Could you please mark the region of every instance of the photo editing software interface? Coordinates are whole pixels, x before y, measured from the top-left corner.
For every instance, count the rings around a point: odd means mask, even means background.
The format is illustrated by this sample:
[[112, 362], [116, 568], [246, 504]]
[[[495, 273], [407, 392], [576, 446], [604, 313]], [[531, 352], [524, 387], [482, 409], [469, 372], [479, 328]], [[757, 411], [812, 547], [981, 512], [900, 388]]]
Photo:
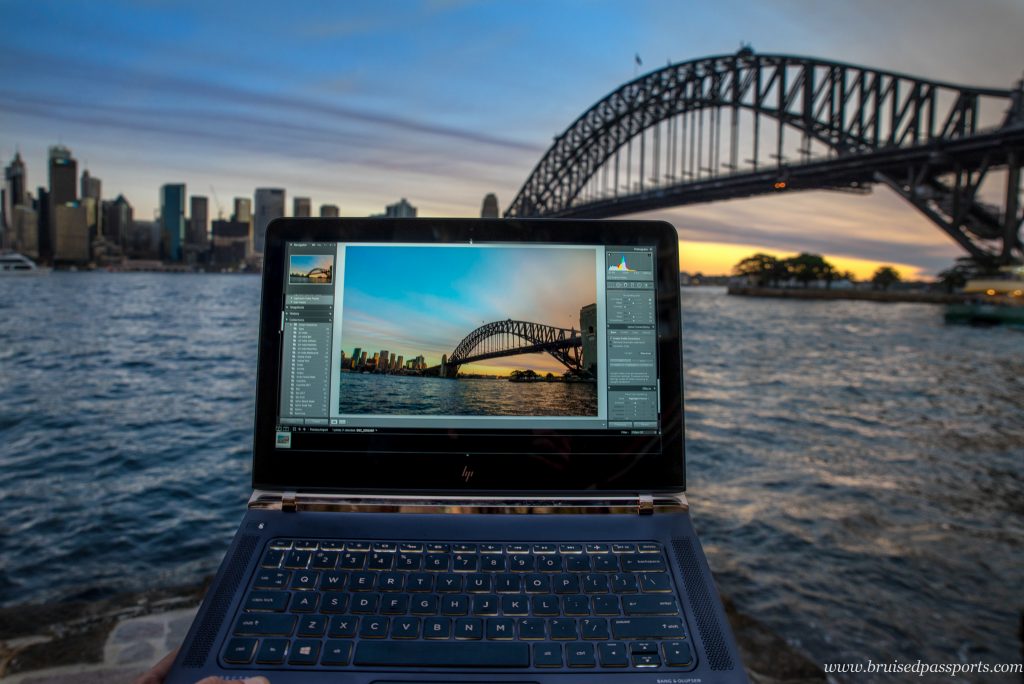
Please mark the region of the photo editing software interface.
[[659, 434], [660, 423], [654, 247], [507, 243], [429, 244], [292, 242], [286, 245], [280, 389], [275, 447], [291, 449], [293, 433], [425, 433], [454, 430], [507, 431], [538, 430], [573, 433]]

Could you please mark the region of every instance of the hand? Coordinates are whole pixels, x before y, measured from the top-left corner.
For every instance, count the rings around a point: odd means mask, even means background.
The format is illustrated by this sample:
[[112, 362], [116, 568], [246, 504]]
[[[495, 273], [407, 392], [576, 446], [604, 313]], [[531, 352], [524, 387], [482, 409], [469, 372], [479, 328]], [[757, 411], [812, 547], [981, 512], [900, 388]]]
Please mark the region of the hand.
[[[134, 684], [162, 684], [170, 670], [177, 654], [177, 649], [167, 655], [160, 661], [148, 672], [143, 674], [136, 680]], [[238, 679], [233, 682], [214, 676], [210, 676], [199, 681], [195, 684], [238, 684]], [[247, 678], [241, 681], [241, 684], [270, 684], [268, 679], [261, 676]]]

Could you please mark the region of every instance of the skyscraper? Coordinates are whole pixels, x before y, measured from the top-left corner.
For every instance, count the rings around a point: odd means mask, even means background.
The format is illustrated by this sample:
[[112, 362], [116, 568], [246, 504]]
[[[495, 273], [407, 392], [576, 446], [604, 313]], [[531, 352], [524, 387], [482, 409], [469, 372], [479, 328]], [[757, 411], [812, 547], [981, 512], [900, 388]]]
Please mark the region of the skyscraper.
[[0, 246], [13, 246], [15, 239], [14, 235], [16, 207], [27, 204], [26, 189], [27, 178], [25, 165], [21, 158], [20, 153], [16, 153], [15, 157], [5, 169], [4, 179], [2, 213], [0, 220], [0, 226], [3, 238], [0, 242]]
[[103, 235], [110, 242], [117, 245], [123, 249], [127, 246], [129, 232], [133, 222], [133, 208], [122, 194], [112, 201], [102, 201], [102, 217]]
[[186, 193], [184, 184], [166, 184], [161, 187], [160, 196], [161, 256], [166, 260], [173, 262], [181, 262], [183, 253], [182, 249], [185, 242], [185, 197]]
[[325, 204], [320, 206], [320, 217], [339, 217], [339, 208], [335, 205]]
[[295, 197], [293, 200], [293, 217], [311, 217], [311, 199], [307, 197]]
[[101, 200], [101, 180], [92, 176], [87, 169], [82, 172], [80, 189], [82, 198], [90, 197], [94, 199], [98, 202]]
[[483, 200], [481, 211], [481, 218], [499, 218], [499, 210], [497, 196], [493, 193], [488, 193]]
[[188, 243], [201, 249], [205, 249], [208, 245], [209, 241], [209, 229], [208, 198], [204, 196], [191, 196], [190, 203]]
[[255, 192], [254, 235], [254, 251], [258, 254], [263, 255], [266, 229], [273, 219], [283, 217], [285, 213], [285, 190], [278, 188], [258, 188]]
[[77, 172], [77, 162], [71, 155], [71, 150], [61, 145], [56, 145], [49, 148], [49, 183], [46, 231], [42, 231], [40, 243], [40, 256], [45, 259], [53, 259], [55, 247], [57, 230], [57, 217], [55, 208], [77, 200], [76, 190]]
[[387, 205], [384, 216], [390, 218], [415, 218], [417, 215], [417, 209], [408, 202], [405, 198], [401, 198], [399, 202], [391, 205]]
[[252, 200], [249, 198], [236, 197], [234, 200], [234, 213], [231, 220], [236, 222], [249, 223], [252, 219]]

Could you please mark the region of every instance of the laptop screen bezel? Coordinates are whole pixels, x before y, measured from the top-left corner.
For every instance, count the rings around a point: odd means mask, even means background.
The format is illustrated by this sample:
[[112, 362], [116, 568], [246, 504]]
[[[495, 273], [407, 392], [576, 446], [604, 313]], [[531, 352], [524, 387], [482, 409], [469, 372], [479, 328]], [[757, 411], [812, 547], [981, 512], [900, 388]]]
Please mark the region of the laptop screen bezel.
[[[681, 340], [677, 233], [670, 224], [658, 221], [551, 219], [457, 219], [283, 218], [272, 221], [266, 233], [260, 324], [252, 481], [254, 488], [323, 491], [483, 493], [546, 492], [676, 492], [685, 490]], [[558, 439], [545, 439], [545, 431], [523, 431], [530, 448], [513, 453], [481, 453], [471, 449], [472, 436], [456, 429], [423, 439], [421, 451], [411, 453], [406, 442], [379, 435], [338, 435], [346, 441], [346, 449], [332, 452], [274, 448], [279, 402], [286, 242], [478, 243], [544, 243], [589, 245], [652, 246], [656, 248], [656, 304], [661, 416], [660, 451], [651, 451], [650, 437], [637, 437], [614, 453], [573, 453], [573, 440], [562, 431]]]

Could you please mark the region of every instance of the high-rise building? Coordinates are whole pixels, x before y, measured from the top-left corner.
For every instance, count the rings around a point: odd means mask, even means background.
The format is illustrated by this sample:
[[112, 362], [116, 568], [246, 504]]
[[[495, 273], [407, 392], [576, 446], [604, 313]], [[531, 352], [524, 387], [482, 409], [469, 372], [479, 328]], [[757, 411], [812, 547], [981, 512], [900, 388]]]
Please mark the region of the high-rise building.
[[188, 240], [189, 244], [202, 249], [206, 249], [209, 244], [209, 207], [208, 198], [204, 196], [190, 196], [190, 205]]
[[211, 258], [214, 263], [223, 266], [235, 267], [245, 261], [250, 252], [251, 226], [250, 221], [226, 220], [213, 220], [212, 225], [212, 249]]
[[40, 237], [40, 257], [50, 260], [55, 259], [55, 247], [57, 228], [55, 207], [76, 201], [77, 162], [71, 155], [71, 150], [61, 145], [56, 145], [49, 148], [48, 170], [49, 174], [48, 204], [45, 218], [46, 222], [45, 228]]
[[327, 204], [323, 204], [320, 208], [320, 217], [339, 217], [339, 208], [335, 205]]
[[408, 202], [405, 198], [401, 198], [399, 202], [386, 206], [384, 217], [391, 218], [415, 218], [417, 215], [417, 209]]
[[182, 261], [185, 238], [185, 198], [186, 192], [184, 184], [164, 184], [160, 192], [161, 257], [167, 261], [176, 262]]
[[101, 207], [103, 235], [108, 241], [119, 246], [123, 249], [127, 246], [129, 232], [133, 222], [133, 209], [122, 193], [114, 201], [103, 201]]
[[367, 359], [367, 352], [363, 351], [359, 357], [359, 361], [358, 363], [360, 367], [364, 367], [366, 365]]
[[38, 258], [39, 254], [38, 244], [39, 238], [39, 221], [37, 209], [26, 203], [14, 206], [12, 220], [8, 228], [8, 246], [13, 249], [33, 259]]
[[293, 200], [293, 217], [311, 217], [311, 199], [307, 197], [295, 197]]
[[53, 206], [53, 222], [55, 227], [52, 259], [54, 263], [69, 264], [86, 264], [90, 258], [89, 210], [85, 203], [78, 201], [72, 201]]
[[80, 185], [80, 193], [82, 198], [91, 197], [99, 202], [101, 199], [101, 179], [91, 176], [90, 172], [86, 169], [82, 173]]
[[254, 231], [254, 251], [258, 254], [263, 255], [266, 230], [271, 220], [285, 216], [285, 190], [278, 188], [258, 188], [255, 192]]
[[17, 151], [15, 157], [5, 169], [4, 177], [3, 198], [0, 220], [0, 236], [0, 246], [13, 246], [16, 220], [16, 207], [26, 205], [28, 201], [27, 194], [27, 174], [25, 164]]
[[483, 200], [481, 211], [481, 218], [499, 218], [499, 210], [497, 196], [493, 193], [488, 193]]
[[233, 221], [247, 223], [252, 220], [252, 200], [248, 198], [235, 197], [234, 200], [234, 212], [231, 219]]

